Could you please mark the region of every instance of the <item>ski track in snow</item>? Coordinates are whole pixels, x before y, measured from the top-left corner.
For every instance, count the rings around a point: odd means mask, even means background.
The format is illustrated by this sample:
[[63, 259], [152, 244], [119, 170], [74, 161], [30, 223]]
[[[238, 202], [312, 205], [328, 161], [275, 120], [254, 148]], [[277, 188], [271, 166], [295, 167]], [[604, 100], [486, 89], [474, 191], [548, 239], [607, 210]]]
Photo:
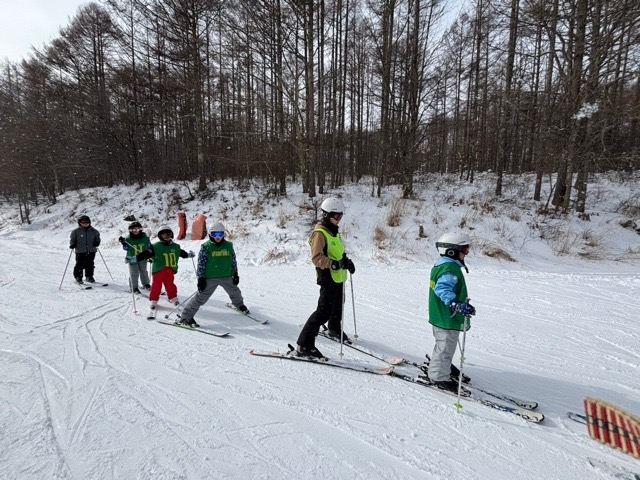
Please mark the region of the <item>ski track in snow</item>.
[[[566, 410], [581, 410], [582, 398], [588, 394], [614, 402], [633, 412], [640, 412], [640, 330], [635, 313], [626, 308], [640, 293], [640, 276], [633, 273], [590, 272], [565, 274], [478, 268], [467, 276], [472, 299], [478, 310], [467, 339], [466, 370], [481, 387], [536, 400], [547, 417], [543, 425], [531, 425], [516, 417], [465, 401], [462, 414], [455, 413], [452, 397], [389, 377], [380, 377], [248, 355], [251, 348], [285, 351], [318, 301], [310, 266], [242, 267], [242, 293], [255, 316], [270, 320], [263, 326], [226, 308], [224, 291], [217, 292], [195, 317], [207, 327], [231, 330], [231, 338], [217, 338], [164, 327], [135, 314], [123, 281], [90, 290], [75, 289], [68, 274], [61, 291], [57, 290], [66, 255], [37, 242], [35, 235], [19, 245], [0, 237], [0, 256], [7, 275], [0, 280], [5, 298], [11, 298], [0, 318], [0, 430], [0, 478], [119, 479], [299, 478], [348, 479], [610, 479], [605, 469], [593, 467], [586, 458], [598, 458], [633, 470], [632, 459], [590, 440], [583, 427], [564, 418]], [[426, 322], [428, 269], [361, 265], [354, 277], [359, 343], [382, 354], [421, 361], [433, 348], [430, 324]], [[184, 263], [176, 279], [182, 300], [192, 293], [195, 286], [190, 264]], [[102, 250], [116, 279], [127, 277], [119, 250]], [[38, 276], [28, 279], [22, 266], [35, 262], [44, 250], [49, 257]], [[353, 335], [351, 291], [346, 289], [345, 330]], [[340, 346], [318, 338], [319, 349], [336, 357]], [[345, 349], [345, 358], [376, 364], [374, 360]], [[138, 312], [146, 311], [148, 301], [138, 298]], [[98, 256], [97, 277], [107, 278]], [[161, 316], [171, 308], [162, 296]], [[410, 367], [398, 367], [401, 371], [419, 373]]]

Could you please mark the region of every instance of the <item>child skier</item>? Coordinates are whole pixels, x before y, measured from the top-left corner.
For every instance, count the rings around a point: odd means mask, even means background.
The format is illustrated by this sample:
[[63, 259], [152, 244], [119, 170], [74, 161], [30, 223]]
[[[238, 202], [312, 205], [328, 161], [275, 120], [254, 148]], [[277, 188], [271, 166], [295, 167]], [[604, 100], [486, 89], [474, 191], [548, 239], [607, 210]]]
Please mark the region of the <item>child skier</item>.
[[79, 284], [83, 284], [83, 272], [88, 283], [95, 283], [94, 274], [94, 262], [97, 249], [101, 242], [99, 232], [91, 226], [90, 218], [86, 215], [83, 215], [78, 218], [78, 227], [71, 232], [69, 249], [75, 249], [76, 263], [73, 270], [75, 281]]
[[[315, 347], [315, 340], [322, 325], [328, 322], [328, 334], [336, 338], [341, 338], [341, 323], [343, 310], [344, 284], [347, 278], [347, 271], [355, 274], [355, 267], [352, 261], [345, 255], [345, 249], [338, 231], [338, 225], [343, 215], [344, 207], [341, 199], [329, 197], [321, 203], [322, 219], [315, 227], [309, 241], [311, 248], [312, 261], [316, 268], [317, 282], [320, 287], [320, 294], [316, 310], [311, 314], [299, 335], [297, 342], [297, 355], [323, 359], [322, 353]], [[350, 343], [348, 336], [342, 332], [342, 340], [346, 343]]]
[[130, 264], [136, 264], [149, 258], [153, 258], [152, 269], [152, 282], [149, 297], [151, 304], [149, 318], [155, 318], [156, 310], [162, 287], [164, 285], [169, 301], [175, 305], [179, 304], [177, 296], [177, 288], [174, 282], [174, 276], [178, 269], [178, 258], [191, 258], [196, 255], [191, 251], [188, 252], [181, 249], [179, 245], [173, 242], [174, 235], [172, 230], [168, 227], [161, 227], [157, 234], [159, 241], [137, 255], [133, 255], [126, 257]]
[[236, 309], [243, 313], [248, 314], [250, 310], [244, 305], [242, 295], [238, 286], [239, 282], [238, 270], [235, 252], [232, 243], [225, 239], [225, 228], [223, 224], [218, 222], [209, 230], [209, 239], [202, 244], [198, 257], [197, 276], [197, 284], [198, 292], [186, 304], [180, 316], [180, 324], [192, 327], [199, 327], [198, 323], [194, 320], [194, 316], [202, 305], [206, 303], [218, 286], [222, 287], [229, 296], [232, 303]]
[[[459, 333], [464, 329], [465, 318], [476, 314], [475, 308], [468, 303], [468, 295], [462, 267], [468, 272], [464, 260], [470, 249], [470, 238], [464, 234], [448, 233], [440, 237], [436, 243], [437, 248], [441, 257], [432, 268], [430, 276], [429, 299], [429, 321], [432, 325], [435, 344], [431, 359], [428, 368], [428, 378], [440, 389], [457, 392], [459, 371], [452, 363], [458, 341]], [[467, 321], [467, 330], [471, 327]], [[463, 381], [468, 380], [463, 374]]]
[[[137, 255], [151, 247], [151, 243], [149, 238], [143, 230], [140, 222], [134, 221], [128, 226], [129, 235], [126, 239], [121, 236], [118, 239], [127, 253], [126, 256], [128, 257]], [[141, 293], [138, 287], [138, 277], [144, 289], [150, 289], [149, 278], [147, 268], [147, 261], [144, 260], [133, 264], [129, 263], [130, 285], [134, 293]]]

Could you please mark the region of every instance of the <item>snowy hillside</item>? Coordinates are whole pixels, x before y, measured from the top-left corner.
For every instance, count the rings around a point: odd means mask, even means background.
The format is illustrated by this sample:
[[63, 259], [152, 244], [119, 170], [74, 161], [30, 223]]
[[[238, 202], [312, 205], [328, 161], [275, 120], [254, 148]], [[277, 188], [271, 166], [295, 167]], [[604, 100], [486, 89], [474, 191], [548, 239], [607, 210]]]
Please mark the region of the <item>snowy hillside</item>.
[[[342, 225], [347, 248], [357, 267], [353, 284], [360, 346], [387, 356], [400, 356], [419, 363], [434, 345], [426, 314], [427, 285], [437, 235], [462, 226], [474, 239], [467, 280], [477, 314], [467, 338], [465, 370], [481, 388], [539, 402], [545, 421], [537, 425], [466, 400], [458, 414], [452, 397], [398, 379], [248, 355], [251, 349], [286, 351], [315, 307], [318, 288], [308, 258], [307, 239], [314, 212], [309, 200], [293, 185], [286, 199], [269, 198], [261, 186], [216, 185], [208, 198], [186, 201], [190, 192], [184, 185], [104, 188], [65, 193], [56, 205], [34, 208], [31, 226], [17, 225], [15, 205], [0, 205], [0, 281], [3, 307], [0, 316], [0, 479], [278, 479], [282, 478], [359, 479], [614, 479], [617, 470], [640, 472], [638, 460], [591, 441], [584, 426], [567, 419], [566, 411], [581, 411], [583, 398], [588, 395], [609, 401], [640, 415], [640, 330], [637, 303], [640, 293], [638, 216], [638, 178], [597, 177], [590, 186], [589, 219], [538, 214], [539, 205], [529, 200], [531, 180], [508, 179], [503, 200], [492, 199], [493, 179], [487, 174], [471, 186], [452, 177], [428, 177], [414, 200], [398, 201], [399, 191], [390, 187], [381, 200], [370, 196], [371, 186], [364, 183], [339, 189], [347, 207]], [[136, 314], [127, 287], [127, 271], [117, 237], [127, 231], [124, 217], [133, 213], [151, 233], [164, 223], [177, 230], [176, 213], [182, 209], [190, 220], [199, 212], [227, 224], [239, 258], [242, 294], [254, 315], [270, 322], [263, 326], [226, 308], [227, 295], [218, 290], [196, 317], [204, 327], [232, 332], [228, 338], [217, 338], [146, 321], [147, 300], [138, 297]], [[101, 251], [115, 280], [111, 280], [100, 257], [96, 258], [96, 277], [110, 285], [81, 291], [68, 274], [61, 290], [57, 290], [69, 254], [68, 235], [82, 213], [89, 214], [104, 238]], [[177, 278], [180, 299], [196, 290], [191, 260], [183, 260]], [[383, 363], [346, 349], [344, 359], [382, 367]], [[353, 335], [351, 292], [348, 286], [344, 329]], [[338, 358], [339, 346], [321, 338], [316, 344], [327, 355]], [[200, 241], [184, 240], [181, 247], [197, 251]], [[162, 296], [159, 317], [172, 311]], [[414, 367], [397, 367], [398, 372], [415, 374]], [[427, 238], [418, 238], [420, 224]]]

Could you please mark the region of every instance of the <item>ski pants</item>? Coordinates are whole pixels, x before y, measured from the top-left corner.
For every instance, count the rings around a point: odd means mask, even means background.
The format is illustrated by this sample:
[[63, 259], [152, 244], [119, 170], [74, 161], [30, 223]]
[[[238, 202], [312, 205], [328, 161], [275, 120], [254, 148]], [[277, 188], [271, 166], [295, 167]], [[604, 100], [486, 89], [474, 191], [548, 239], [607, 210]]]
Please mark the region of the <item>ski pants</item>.
[[89, 252], [79, 253], [77, 251], [75, 255], [76, 259], [76, 263], [73, 270], [73, 274], [75, 278], [82, 278], [84, 270], [85, 279], [86, 278], [94, 276], [94, 269], [95, 267], [94, 263], [96, 252]]
[[174, 271], [169, 267], [165, 267], [160, 271], [152, 274], [152, 282], [149, 297], [150, 302], [158, 302], [162, 288], [162, 285], [164, 285], [169, 301], [172, 302], [177, 296], [177, 288], [174, 282]]
[[328, 329], [335, 332], [340, 332], [344, 297], [344, 283], [326, 282], [320, 285], [320, 295], [318, 301], [317, 308], [309, 317], [298, 337], [297, 344], [302, 347], [314, 347], [316, 338], [322, 325], [328, 322]]
[[133, 264], [129, 264], [129, 268], [131, 288], [134, 289], [138, 288], [138, 278], [143, 286], [150, 284], [149, 279], [147, 267], [147, 260]]
[[228, 295], [233, 305], [236, 307], [243, 305], [243, 298], [240, 290], [237, 285], [233, 285], [232, 277], [225, 277], [223, 278], [211, 278], [207, 279], [207, 283], [205, 289], [202, 291], [198, 291], [185, 305], [181, 315], [181, 319], [192, 319], [201, 306], [205, 304], [216, 290], [218, 286], [222, 287]]
[[429, 379], [432, 381], [445, 381], [450, 380], [451, 368], [452, 363], [459, 337], [460, 331], [456, 330], [448, 330], [440, 328], [436, 326], [432, 326], [435, 340], [435, 344], [429, 365], [428, 372]]

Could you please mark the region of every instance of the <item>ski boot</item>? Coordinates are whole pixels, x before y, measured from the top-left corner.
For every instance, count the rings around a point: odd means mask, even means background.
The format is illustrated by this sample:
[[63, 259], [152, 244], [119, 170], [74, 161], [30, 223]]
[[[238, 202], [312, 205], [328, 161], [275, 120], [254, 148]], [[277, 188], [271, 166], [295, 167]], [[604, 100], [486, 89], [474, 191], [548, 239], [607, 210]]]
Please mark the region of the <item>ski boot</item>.
[[242, 313], [246, 315], [250, 314], [250, 312], [246, 305], [242, 304], [240, 306], [236, 307], [237, 310]]
[[[341, 332], [339, 331], [327, 330], [327, 335], [332, 338], [338, 341], [339, 343], [341, 340]], [[351, 345], [353, 343], [352, 342], [345, 332], [342, 332], [342, 343]]]
[[176, 322], [180, 325], [192, 328], [197, 328], [201, 326], [193, 319], [188, 319], [180, 318], [178, 322]]
[[301, 357], [305, 357], [313, 359], [327, 359], [316, 347], [304, 347], [299, 345], [295, 351], [296, 356]]
[[[450, 376], [451, 380], [457, 383], [459, 379], [460, 371], [456, 366], [452, 364], [451, 367], [450, 372]], [[463, 384], [467, 384], [471, 381], [470, 377], [462, 373], [462, 382]]]

